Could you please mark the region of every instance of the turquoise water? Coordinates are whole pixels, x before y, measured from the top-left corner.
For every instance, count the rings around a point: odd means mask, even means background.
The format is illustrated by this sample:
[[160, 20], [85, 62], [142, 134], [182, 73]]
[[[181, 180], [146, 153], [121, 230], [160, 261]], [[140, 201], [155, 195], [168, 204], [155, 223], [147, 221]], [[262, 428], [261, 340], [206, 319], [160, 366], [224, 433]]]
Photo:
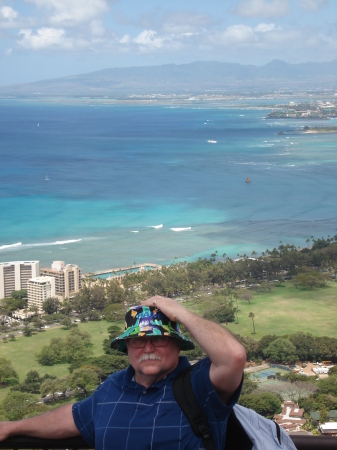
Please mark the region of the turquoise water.
[[[337, 170], [336, 135], [305, 135], [298, 132], [300, 125], [318, 126], [322, 122], [265, 120], [268, 110], [229, 106], [178, 107], [105, 105], [97, 103], [62, 104], [0, 99], [0, 261], [25, 260], [41, 260], [41, 266], [49, 266], [53, 260], [62, 260], [79, 265], [84, 272], [127, 266], [147, 262], [160, 264], [176, 260], [193, 260], [199, 257], [209, 257], [215, 250], [233, 257], [244, 253], [259, 252], [278, 246], [280, 240], [302, 246], [311, 235], [318, 237], [337, 234], [337, 216], [336, 174]], [[252, 180], [251, 184], [244, 183], [248, 175]]]

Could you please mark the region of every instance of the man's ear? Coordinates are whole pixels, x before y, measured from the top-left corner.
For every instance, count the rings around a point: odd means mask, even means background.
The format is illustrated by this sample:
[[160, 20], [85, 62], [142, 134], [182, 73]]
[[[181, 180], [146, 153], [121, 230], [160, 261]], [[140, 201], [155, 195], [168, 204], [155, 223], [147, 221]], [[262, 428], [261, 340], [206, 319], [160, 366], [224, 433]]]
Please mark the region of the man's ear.
[[179, 349], [180, 352], [181, 350], [181, 341], [177, 339], [176, 340], [176, 344]]

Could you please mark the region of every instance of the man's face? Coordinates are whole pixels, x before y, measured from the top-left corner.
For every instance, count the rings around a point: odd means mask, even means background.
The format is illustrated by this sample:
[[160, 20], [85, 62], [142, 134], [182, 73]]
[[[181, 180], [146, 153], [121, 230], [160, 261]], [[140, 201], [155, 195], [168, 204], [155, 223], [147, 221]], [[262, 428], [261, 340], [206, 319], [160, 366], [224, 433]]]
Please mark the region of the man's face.
[[129, 362], [135, 371], [135, 380], [137, 383], [147, 387], [165, 377], [169, 373], [175, 369], [178, 364], [179, 359], [180, 347], [179, 341], [173, 338], [166, 338], [168, 341], [166, 346], [154, 346], [151, 341], [151, 338], [140, 338], [145, 340], [147, 344], [142, 348], [137, 348], [131, 347], [129, 341], [125, 344], [127, 345]]

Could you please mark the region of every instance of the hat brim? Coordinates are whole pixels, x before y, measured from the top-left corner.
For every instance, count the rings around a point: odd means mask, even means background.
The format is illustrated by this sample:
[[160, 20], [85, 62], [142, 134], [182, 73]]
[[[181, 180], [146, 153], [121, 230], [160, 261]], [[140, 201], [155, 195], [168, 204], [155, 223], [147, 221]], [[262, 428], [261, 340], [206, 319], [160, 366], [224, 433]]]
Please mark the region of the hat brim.
[[110, 345], [112, 349], [125, 353], [127, 352], [126, 341], [128, 339], [143, 337], [145, 338], [150, 337], [157, 337], [161, 336], [170, 337], [179, 340], [181, 350], [191, 350], [195, 348], [195, 346], [193, 342], [185, 336], [169, 327], [164, 325], [160, 326], [159, 325], [153, 326], [140, 327], [137, 325], [129, 328], [123, 333], [119, 336], [112, 340]]

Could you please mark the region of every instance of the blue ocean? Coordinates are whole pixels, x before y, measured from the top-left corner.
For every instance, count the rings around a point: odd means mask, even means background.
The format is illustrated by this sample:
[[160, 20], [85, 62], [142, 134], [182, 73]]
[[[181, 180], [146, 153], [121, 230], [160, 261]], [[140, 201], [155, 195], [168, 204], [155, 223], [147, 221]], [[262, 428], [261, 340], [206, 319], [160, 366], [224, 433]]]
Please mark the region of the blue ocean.
[[213, 105], [191, 103], [184, 106], [146, 105], [123, 105], [106, 101], [41, 101], [2, 99], [0, 103], [0, 261], [39, 260], [41, 267], [49, 267], [54, 259], [80, 265], [84, 273], [148, 262], [161, 264], [207, 257], [216, 251], [234, 258], [254, 251], [258, 253], [278, 246], [280, 241], [302, 247], [307, 246], [306, 239], [337, 234], [337, 147], [336, 134], [303, 134], [300, 127], [334, 125], [336, 121], [288, 120], [270, 120], [265, 118], [272, 107], [258, 108], [256, 103]]

